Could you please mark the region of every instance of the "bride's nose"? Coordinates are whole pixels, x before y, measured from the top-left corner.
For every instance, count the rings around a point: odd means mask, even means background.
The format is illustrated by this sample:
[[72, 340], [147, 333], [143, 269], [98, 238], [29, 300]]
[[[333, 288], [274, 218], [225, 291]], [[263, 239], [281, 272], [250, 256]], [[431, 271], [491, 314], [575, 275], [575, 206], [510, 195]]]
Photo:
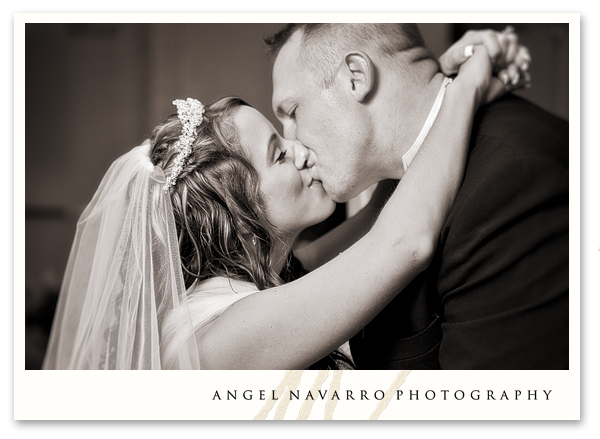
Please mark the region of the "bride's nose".
[[296, 141], [292, 141], [293, 145], [294, 163], [297, 169], [300, 170], [307, 168], [307, 161], [309, 156], [309, 152], [307, 148], [303, 145]]

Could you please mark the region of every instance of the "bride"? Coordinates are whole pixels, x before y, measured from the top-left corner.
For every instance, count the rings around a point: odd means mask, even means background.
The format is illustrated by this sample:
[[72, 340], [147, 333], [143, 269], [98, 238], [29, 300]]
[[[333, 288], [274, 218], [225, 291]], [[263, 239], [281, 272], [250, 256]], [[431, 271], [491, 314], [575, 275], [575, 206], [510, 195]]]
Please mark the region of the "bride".
[[[362, 328], [430, 262], [443, 221], [461, 183], [473, 115], [490, 89], [491, 64], [485, 48], [478, 45], [451, 83], [432, 131], [384, 208], [379, 209], [387, 190], [381, 187], [369, 206], [335, 231], [328, 239], [296, 254], [300, 263], [317, 269], [291, 283], [299, 262], [290, 255], [293, 244], [300, 231], [327, 218], [335, 207], [320, 183], [311, 179], [306, 165], [308, 151], [300, 143], [282, 138], [264, 116], [237, 97], [225, 97], [205, 107], [194, 99], [174, 101], [178, 112], [154, 129], [151, 138], [114, 162], [79, 221], [62, 287], [44, 365], [44, 369], [301, 369], [311, 367], [343, 367], [335, 350]], [[416, 188], [427, 183], [430, 196], [424, 200]], [[507, 91], [502, 87], [492, 98]]]

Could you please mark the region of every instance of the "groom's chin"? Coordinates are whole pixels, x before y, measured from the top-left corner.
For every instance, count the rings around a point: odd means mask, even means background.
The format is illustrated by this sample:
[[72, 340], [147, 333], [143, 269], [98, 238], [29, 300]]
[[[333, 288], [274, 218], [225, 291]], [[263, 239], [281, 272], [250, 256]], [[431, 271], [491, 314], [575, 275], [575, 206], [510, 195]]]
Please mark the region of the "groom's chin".
[[345, 178], [334, 178], [329, 180], [325, 179], [320, 181], [323, 189], [330, 198], [337, 203], [346, 203], [360, 193], [362, 191], [357, 191], [357, 185], [349, 179]]
[[337, 190], [333, 188], [329, 190], [325, 184], [323, 186], [324, 190], [327, 194], [334, 202], [339, 203], [345, 203], [351, 199], [353, 198], [352, 194], [347, 193]]

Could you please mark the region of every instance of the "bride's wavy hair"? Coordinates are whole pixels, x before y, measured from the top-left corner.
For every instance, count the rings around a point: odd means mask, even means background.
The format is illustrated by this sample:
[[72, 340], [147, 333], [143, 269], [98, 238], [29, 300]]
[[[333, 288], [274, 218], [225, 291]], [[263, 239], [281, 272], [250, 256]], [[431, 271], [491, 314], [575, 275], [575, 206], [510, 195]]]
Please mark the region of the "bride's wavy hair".
[[[220, 276], [251, 282], [261, 289], [281, 284], [282, 280], [271, 268], [271, 256], [274, 244], [279, 236], [277, 229], [268, 221], [259, 187], [259, 175], [242, 150], [237, 131], [232, 121], [233, 112], [241, 106], [249, 106], [246, 102], [236, 97], [224, 97], [205, 107], [202, 123], [196, 128], [197, 136], [189, 156], [173, 187], [169, 189], [174, 212], [186, 289], [195, 281]], [[152, 134], [150, 158], [153, 164], [161, 167], [165, 175], [169, 176], [179, 151], [174, 147], [182, 133], [182, 125], [176, 114], [172, 114], [166, 121], [155, 128]]]

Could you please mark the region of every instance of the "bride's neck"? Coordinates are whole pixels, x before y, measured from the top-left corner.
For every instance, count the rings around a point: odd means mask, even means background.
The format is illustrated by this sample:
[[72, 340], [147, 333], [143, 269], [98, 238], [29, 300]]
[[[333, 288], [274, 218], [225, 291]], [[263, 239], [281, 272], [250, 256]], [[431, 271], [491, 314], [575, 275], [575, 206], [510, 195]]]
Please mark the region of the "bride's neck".
[[280, 274], [284, 267], [287, 261], [292, 248], [295, 237], [290, 237], [279, 240], [275, 242], [273, 250], [271, 254], [271, 267], [275, 273]]

